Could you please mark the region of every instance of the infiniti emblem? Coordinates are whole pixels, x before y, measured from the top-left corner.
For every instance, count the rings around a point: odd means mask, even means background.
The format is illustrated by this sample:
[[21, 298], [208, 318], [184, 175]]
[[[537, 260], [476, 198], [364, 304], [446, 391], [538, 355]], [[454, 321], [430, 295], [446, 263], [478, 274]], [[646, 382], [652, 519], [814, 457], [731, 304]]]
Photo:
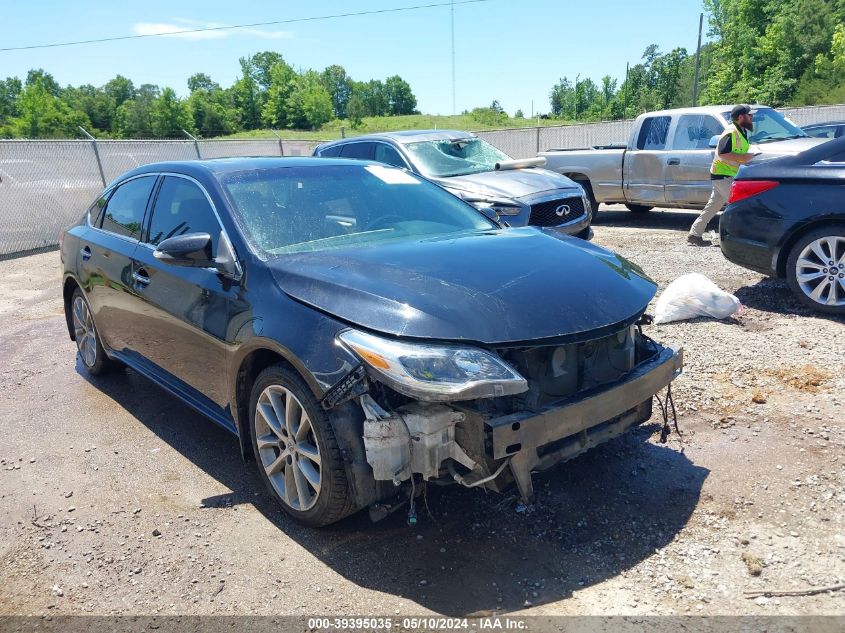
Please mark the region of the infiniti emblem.
[[566, 216], [570, 213], [570, 209], [569, 205], [564, 204], [559, 206], [555, 209], [556, 215], [560, 217]]

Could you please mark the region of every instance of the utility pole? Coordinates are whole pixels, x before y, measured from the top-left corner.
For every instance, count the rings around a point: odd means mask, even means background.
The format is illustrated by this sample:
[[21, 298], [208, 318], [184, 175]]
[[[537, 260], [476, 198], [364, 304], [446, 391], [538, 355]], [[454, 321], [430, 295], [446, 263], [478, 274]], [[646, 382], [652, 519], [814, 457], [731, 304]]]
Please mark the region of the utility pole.
[[698, 39], [695, 63], [694, 77], [692, 101], [692, 107], [697, 105], [699, 70], [699, 63], [701, 44], [703, 21], [703, 12], [700, 15]]
[[628, 83], [629, 75], [629, 64], [630, 63], [626, 62], [625, 87], [623, 94], [623, 120], [627, 119], [627, 109], [628, 95], [629, 81]]
[[580, 74], [577, 74], [575, 83], [574, 92], [574, 101], [575, 121], [579, 120], [578, 119], [578, 89]]
[[454, 20], [454, 0], [451, 0], [450, 4], [451, 22], [451, 58], [452, 80], [452, 112], [454, 116], [456, 113], [456, 89], [455, 66], [455, 43]]

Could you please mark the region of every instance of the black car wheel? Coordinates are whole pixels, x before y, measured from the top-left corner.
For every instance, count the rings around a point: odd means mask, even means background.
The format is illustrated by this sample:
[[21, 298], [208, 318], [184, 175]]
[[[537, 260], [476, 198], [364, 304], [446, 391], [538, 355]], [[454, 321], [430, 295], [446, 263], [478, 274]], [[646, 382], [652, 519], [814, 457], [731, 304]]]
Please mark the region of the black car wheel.
[[350, 514], [354, 509], [339, 449], [327, 415], [299, 377], [284, 365], [274, 365], [264, 370], [258, 377], [251, 392], [250, 405], [253, 449], [261, 476], [273, 496], [287, 513], [303, 524], [314, 527], [325, 526]]
[[845, 225], [832, 225], [814, 230], [805, 235], [792, 247], [787, 262], [787, 280], [791, 289], [804, 304], [821, 312], [840, 315], [845, 314]]
[[653, 206], [642, 205], [632, 204], [625, 204], [629, 211], [636, 214], [643, 214], [648, 212], [652, 210]]
[[89, 306], [81, 289], [77, 287], [72, 296], [70, 306], [75, 339], [80, 359], [87, 372], [92, 375], [100, 375], [113, 369], [115, 365], [107, 356], [104, 350]]

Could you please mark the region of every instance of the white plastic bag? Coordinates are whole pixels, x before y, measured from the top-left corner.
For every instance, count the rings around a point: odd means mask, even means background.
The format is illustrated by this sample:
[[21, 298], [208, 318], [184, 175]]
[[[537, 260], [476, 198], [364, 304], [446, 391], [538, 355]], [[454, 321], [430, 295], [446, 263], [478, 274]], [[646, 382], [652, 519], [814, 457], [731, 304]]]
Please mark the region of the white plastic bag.
[[708, 316], [718, 319], [723, 319], [738, 313], [742, 311], [742, 305], [736, 297], [722, 290], [707, 277], [699, 273], [688, 273], [671, 282], [659, 298], [656, 304], [654, 322], [658, 324], [684, 320], [702, 316]]

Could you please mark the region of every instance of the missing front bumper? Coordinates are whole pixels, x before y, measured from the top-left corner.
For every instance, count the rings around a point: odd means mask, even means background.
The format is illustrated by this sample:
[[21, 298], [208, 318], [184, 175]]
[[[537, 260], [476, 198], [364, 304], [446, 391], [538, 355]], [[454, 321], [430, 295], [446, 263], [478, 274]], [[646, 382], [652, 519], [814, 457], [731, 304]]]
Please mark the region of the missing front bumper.
[[683, 348], [663, 348], [658, 354], [633, 369], [619, 382], [608, 388], [598, 389], [571, 402], [549, 407], [539, 413], [520, 412], [486, 421], [492, 443], [492, 457], [496, 460], [510, 458], [510, 468], [522, 498], [527, 502], [533, 497], [532, 470], [543, 470], [574, 457], [605, 441], [622, 434], [629, 428], [650, 418], [652, 397], [666, 387], [683, 371]]

